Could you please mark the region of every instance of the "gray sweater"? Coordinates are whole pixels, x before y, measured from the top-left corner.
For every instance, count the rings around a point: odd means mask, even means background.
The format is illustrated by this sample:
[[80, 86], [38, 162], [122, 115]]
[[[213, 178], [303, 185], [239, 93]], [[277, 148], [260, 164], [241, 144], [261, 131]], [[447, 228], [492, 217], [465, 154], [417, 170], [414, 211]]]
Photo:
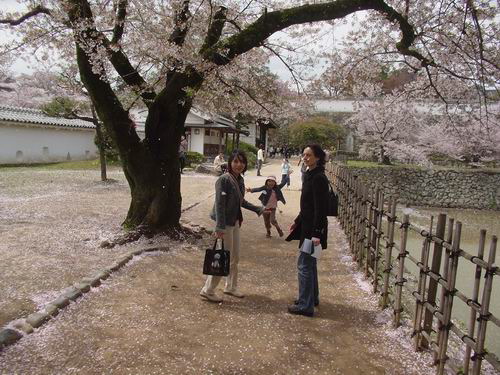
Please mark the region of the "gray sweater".
[[[216, 223], [216, 231], [221, 232], [225, 232], [226, 226], [235, 226], [237, 222], [242, 216], [240, 205], [239, 203], [240, 197], [236, 189], [235, 183], [230, 179], [232, 178], [227, 172], [218, 178], [215, 185], [215, 202], [210, 216]], [[263, 211], [264, 207], [259, 207], [250, 203], [243, 198], [242, 207], [252, 211], [260, 215]], [[242, 198], [245, 193], [244, 179], [240, 174], [237, 179]]]

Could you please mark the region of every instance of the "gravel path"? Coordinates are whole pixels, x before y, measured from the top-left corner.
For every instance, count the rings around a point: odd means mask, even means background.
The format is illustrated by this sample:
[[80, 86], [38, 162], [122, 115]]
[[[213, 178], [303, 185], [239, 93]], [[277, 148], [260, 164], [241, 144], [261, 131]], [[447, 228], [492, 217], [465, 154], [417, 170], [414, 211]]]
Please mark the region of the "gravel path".
[[[142, 240], [134, 244], [105, 250], [97, 247], [101, 240], [119, 232], [119, 225], [127, 209], [128, 190], [122, 177], [116, 172], [118, 183], [104, 186], [93, 181], [94, 175], [72, 176], [74, 185], [65, 185], [66, 172], [54, 180], [58, 194], [53, 196], [43, 183], [36, 179], [40, 198], [29, 199], [5, 182], [17, 178], [2, 180], [2, 215], [9, 216], [11, 221], [1, 227], [2, 235], [16, 231], [0, 249], [2, 269], [4, 260], [9, 261], [10, 277], [2, 279], [0, 302], [4, 306], [19, 306], [9, 301], [15, 296], [30, 301], [27, 310], [47, 300], [47, 295], [68, 286], [78, 278], [134, 248], [161, 245], [171, 248], [167, 253], [156, 252], [136, 257], [97, 288], [93, 289], [61, 312], [58, 316], [0, 353], [0, 374], [340, 374], [426, 374], [434, 371], [425, 364], [432, 362], [428, 355], [413, 352], [407, 328], [391, 329], [390, 313], [378, 310], [376, 298], [369, 292], [370, 287], [355, 270], [347, 251], [346, 243], [336, 220], [330, 219], [329, 248], [319, 262], [320, 306], [314, 319], [286, 314], [286, 306], [296, 297], [297, 285], [296, 263], [297, 247], [276, 237], [266, 239], [262, 220], [250, 212], [245, 212], [242, 231], [241, 290], [247, 294], [243, 300], [225, 296], [222, 305], [201, 301], [198, 294], [204, 280], [201, 270], [204, 250], [213, 240], [206, 238], [195, 244], [172, 242], [166, 239]], [[213, 192], [214, 177], [187, 176], [183, 176], [183, 192], [199, 199]], [[292, 189], [284, 192], [288, 202], [277, 220], [286, 229], [298, 211], [298, 175], [292, 176]], [[210, 228], [212, 224], [207, 215], [214, 199], [208, 198], [184, 214], [184, 219]], [[246, 186], [257, 187], [264, 180], [251, 171], [246, 178]], [[263, 174], [278, 173], [278, 163], [263, 168]], [[4, 285], [12, 286], [10, 294], [4, 294]], [[247, 198], [257, 203], [257, 193]], [[13, 307], [14, 316], [23, 315]], [[14, 200], [24, 208], [17, 210]], [[3, 186], [14, 193], [4, 193]], [[42, 174], [44, 182], [51, 179]], [[25, 177], [34, 180], [28, 172]], [[10, 255], [3, 255], [8, 248]]]

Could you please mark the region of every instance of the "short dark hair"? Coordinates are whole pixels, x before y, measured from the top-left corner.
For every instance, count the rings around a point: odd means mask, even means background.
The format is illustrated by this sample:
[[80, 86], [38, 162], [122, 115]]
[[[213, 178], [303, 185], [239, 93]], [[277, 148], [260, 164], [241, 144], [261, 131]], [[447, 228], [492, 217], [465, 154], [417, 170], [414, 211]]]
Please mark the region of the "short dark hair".
[[228, 172], [232, 173], [232, 168], [231, 164], [233, 160], [237, 158], [239, 160], [245, 164], [245, 169], [241, 172], [244, 173], [247, 171], [248, 163], [247, 157], [244, 151], [236, 149], [233, 151], [229, 157], [228, 162]]
[[315, 157], [317, 157], [319, 159], [317, 163], [318, 166], [324, 166], [326, 162], [326, 154], [324, 150], [322, 149], [320, 145], [316, 144], [309, 144], [311, 145], [307, 145], [304, 149], [306, 148], [310, 148], [312, 151]]

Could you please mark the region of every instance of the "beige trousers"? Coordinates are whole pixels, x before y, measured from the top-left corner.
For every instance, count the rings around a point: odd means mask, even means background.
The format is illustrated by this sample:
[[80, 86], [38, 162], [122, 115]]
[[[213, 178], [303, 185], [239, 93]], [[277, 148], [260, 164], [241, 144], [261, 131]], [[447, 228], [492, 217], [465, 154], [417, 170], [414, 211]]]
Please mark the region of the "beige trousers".
[[[240, 247], [240, 231], [239, 222], [234, 226], [226, 226], [226, 230], [224, 236], [224, 245], [226, 250], [230, 251], [230, 273], [226, 278], [225, 291], [235, 291], [237, 288], [238, 266]], [[203, 288], [202, 291], [208, 294], [214, 294], [214, 290], [218, 285], [222, 277], [209, 275]]]

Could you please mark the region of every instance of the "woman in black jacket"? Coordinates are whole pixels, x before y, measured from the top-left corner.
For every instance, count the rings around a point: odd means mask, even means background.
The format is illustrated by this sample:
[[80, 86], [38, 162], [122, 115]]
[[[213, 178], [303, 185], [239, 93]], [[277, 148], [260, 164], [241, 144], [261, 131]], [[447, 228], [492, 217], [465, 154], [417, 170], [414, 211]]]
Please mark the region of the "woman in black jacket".
[[[303, 152], [303, 161], [307, 167], [304, 177], [300, 201], [300, 212], [290, 229], [291, 233], [286, 240], [299, 239], [299, 249], [306, 238], [311, 240], [314, 246], [320, 245], [325, 250], [327, 246], [327, 207], [329, 187], [327, 178], [325, 174], [325, 153], [319, 145], [308, 145]], [[319, 293], [317, 271], [317, 259], [306, 252], [300, 251], [298, 261], [299, 298], [288, 309], [288, 313], [308, 316], [312, 317], [314, 313], [314, 306], [319, 305]]]

